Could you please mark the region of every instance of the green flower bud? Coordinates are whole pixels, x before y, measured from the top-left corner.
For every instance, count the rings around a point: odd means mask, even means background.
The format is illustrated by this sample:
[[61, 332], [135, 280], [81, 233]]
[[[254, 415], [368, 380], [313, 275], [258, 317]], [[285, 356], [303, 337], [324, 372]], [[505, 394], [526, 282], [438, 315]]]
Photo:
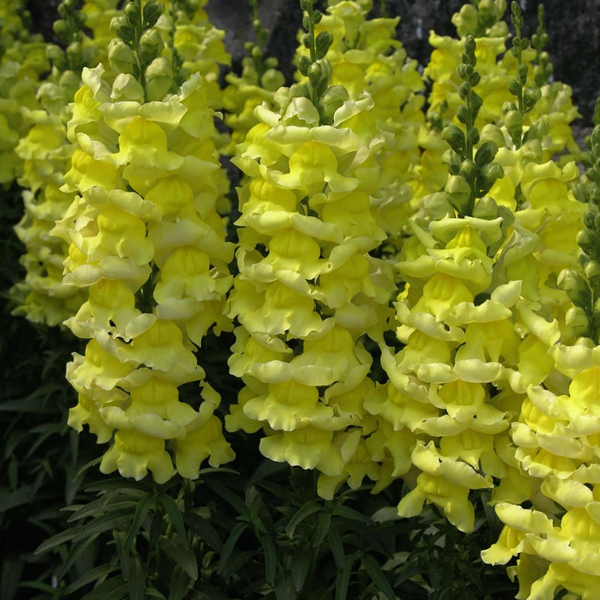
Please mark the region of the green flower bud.
[[463, 131], [457, 126], [453, 124], [450, 124], [443, 129], [442, 134], [442, 138], [447, 141], [450, 146], [455, 152], [460, 153], [464, 152], [466, 145], [465, 135]]
[[492, 141], [485, 141], [480, 147], [477, 151], [475, 157], [475, 163], [478, 167], [482, 167], [484, 165], [493, 161], [498, 151], [498, 145]]
[[576, 241], [580, 248], [588, 254], [593, 254], [598, 245], [598, 240], [597, 236], [594, 231], [586, 228], [582, 230], [577, 234]]
[[591, 260], [584, 266], [584, 271], [586, 278], [590, 281], [600, 276], [600, 264], [595, 260]]
[[482, 166], [480, 171], [480, 175], [484, 178], [492, 181], [504, 177], [504, 171], [501, 165], [497, 163], [492, 162]]
[[492, 197], [488, 196], [483, 196], [476, 204], [473, 211], [473, 217], [489, 220], [492, 220], [498, 217], [498, 206], [496, 202]]
[[514, 110], [505, 114], [504, 118], [504, 122], [509, 130], [510, 131], [518, 129], [520, 131], [523, 125], [523, 116], [518, 110]]
[[511, 80], [508, 87], [510, 93], [515, 96], [518, 96], [521, 90], [521, 87], [518, 81], [514, 80]]
[[471, 191], [471, 187], [465, 179], [465, 178], [459, 175], [460, 176], [450, 176], [444, 188], [447, 193], [451, 195], [464, 194], [469, 195]]
[[110, 41], [108, 48], [108, 56], [109, 64], [114, 72], [127, 74], [138, 75], [137, 70], [138, 68], [136, 58], [131, 48], [119, 38], [115, 38]]
[[442, 192], [436, 192], [427, 197], [424, 201], [424, 209], [429, 217], [434, 221], [438, 221], [442, 219], [446, 216], [454, 216], [455, 212], [446, 193]]
[[479, 131], [475, 128], [471, 128], [467, 133], [467, 137], [469, 142], [473, 145], [475, 145], [479, 143]]
[[333, 35], [328, 31], [323, 31], [318, 34], [316, 41], [316, 55], [317, 59], [321, 59], [325, 57], [327, 53], [333, 42]]
[[124, 12], [128, 20], [130, 25], [135, 28], [140, 28], [141, 24], [141, 20], [140, 7], [133, 2], [129, 2], [125, 7]]
[[309, 49], [311, 48], [314, 42], [314, 35], [308, 33], [303, 36], [302, 42], [305, 47]]
[[497, 147], [501, 147], [505, 146], [505, 140], [504, 135], [502, 131], [499, 127], [494, 124], [486, 124], [482, 129], [480, 135], [482, 143], [489, 142], [487, 141], [494, 143]]
[[305, 76], [309, 75], [308, 74], [308, 71], [311, 65], [311, 62], [308, 56], [304, 55], [301, 55], [298, 61], [298, 69], [301, 74]]
[[135, 35], [135, 31], [128, 21], [127, 17], [122, 16], [118, 16], [112, 18], [110, 26], [112, 30], [116, 32], [120, 39], [125, 43], [130, 44], [133, 42]]
[[464, 179], [468, 181], [472, 181], [476, 174], [476, 168], [474, 163], [470, 160], [466, 159], [461, 162], [459, 169], [459, 173]]
[[282, 73], [275, 69], [269, 67], [262, 76], [261, 81], [261, 86], [265, 89], [269, 91], [274, 91], [285, 84], [285, 79]]
[[73, 42], [66, 48], [66, 53], [70, 61], [71, 65], [81, 65], [82, 61], [83, 53], [83, 49], [81, 43], [77, 42]]
[[78, 10], [73, 13], [73, 22], [76, 29], [79, 30], [84, 26], [87, 19], [87, 15], [83, 12]]
[[145, 72], [146, 78], [147, 94], [149, 100], [162, 100], [166, 94], [170, 91], [173, 83], [173, 72], [171, 62], [165, 57], [157, 57], [148, 67]]
[[584, 224], [587, 228], [591, 229], [595, 229], [596, 227], [596, 218], [597, 216], [595, 212], [590, 210], [588, 210], [584, 213], [583, 220]]
[[587, 333], [590, 325], [588, 317], [584, 310], [582, 308], [574, 306], [568, 310], [565, 316], [565, 322], [572, 330], [575, 335], [579, 337]]
[[53, 29], [55, 34], [62, 40], [66, 42], [70, 42], [71, 33], [71, 29], [68, 22], [64, 20], [58, 20], [53, 23]]
[[576, 306], [589, 306], [591, 299], [591, 294], [587, 283], [579, 273], [573, 269], [564, 269], [559, 275], [557, 282], [558, 286], [567, 293], [569, 297]]
[[151, 0], [144, 6], [143, 11], [143, 19], [144, 27], [149, 28], [154, 26], [157, 22], [162, 14], [163, 10], [162, 5], [155, 1]]
[[263, 58], [264, 54], [262, 50], [259, 46], [254, 45], [252, 49], [250, 55], [251, 53], [252, 58], [259, 60]]
[[159, 32], [155, 29], [151, 29], [144, 32], [140, 40], [139, 52], [141, 60], [143, 64], [148, 64], [158, 57], [164, 47], [164, 44]]
[[322, 12], [318, 10], [315, 10], [313, 13], [313, 20], [315, 24], [317, 24], [322, 21], [323, 16], [324, 16]]
[[468, 107], [462, 104], [457, 107], [456, 111], [456, 115], [458, 119], [461, 123], [465, 124], [469, 121], [471, 116], [471, 112]]
[[319, 63], [312, 63], [309, 68], [308, 73], [309, 80], [312, 85], [317, 85], [321, 78], [323, 74], [323, 69]]
[[310, 98], [310, 93], [306, 85], [297, 83], [290, 86], [290, 97], [292, 98], [301, 97]]
[[524, 103], [524, 107], [525, 111], [530, 111], [541, 98], [541, 90], [537, 87], [527, 87], [525, 90], [523, 99]]

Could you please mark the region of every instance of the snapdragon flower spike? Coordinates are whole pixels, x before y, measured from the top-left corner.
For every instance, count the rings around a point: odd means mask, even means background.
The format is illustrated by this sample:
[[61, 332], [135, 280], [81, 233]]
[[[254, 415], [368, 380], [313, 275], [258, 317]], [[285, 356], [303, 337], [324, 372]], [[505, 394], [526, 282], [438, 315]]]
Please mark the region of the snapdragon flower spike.
[[[372, 1], [343, 1], [329, 0], [327, 11], [315, 26], [315, 35], [332, 34], [331, 45], [327, 48], [323, 45], [324, 56], [331, 70], [330, 87], [327, 93], [325, 116], [326, 122], [346, 98], [360, 103], [368, 93], [374, 105], [368, 112], [360, 111], [348, 123], [358, 134], [372, 136], [382, 132], [387, 140], [376, 155], [380, 170], [380, 190], [373, 199], [379, 215], [379, 225], [390, 234], [390, 243], [399, 248], [402, 234], [408, 217], [419, 203], [421, 186], [417, 183], [422, 139], [422, 131], [425, 119], [422, 109], [424, 85], [415, 60], [409, 59], [401, 42], [396, 39], [396, 27], [400, 18], [367, 18], [372, 6]], [[301, 44], [296, 53], [299, 82], [307, 83], [310, 78], [310, 51]]]
[[[232, 260], [232, 245], [225, 241], [225, 227], [215, 208], [219, 193], [217, 152], [212, 141], [214, 126], [203, 78], [196, 74], [161, 101], [145, 102], [148, 92], [143, 83], [130, 73], [107, 74], [104, 65], [83, 71], [83, 85], [76, 95], [68, 133], [77, 146], [70, 171], [66, 174], [67, 188], [79, 193], [55, 232], [70, 243], [64, 282], [88, 290], [89, 298], [67, 324], [76, 335], [89, 340], [84, 357], [76, 354], [67, 369], [68, 378], [79, 394], [79, 404], [70, 411], [69, 424], [80, 431], [86, 424], [102, 443], [114, 438], [100, 465], [104, 474], [117, 470], [121, 475], [140, 479], [150, 471], [157, 482], [164, 482], [176, 472], [185, 477], [196, 478], [203, 460], [216, 467], [233, 459], [233, 452], [223, 436], [221, 421], [215, 414], [221, 398], [207, 382], [195, 355], [209, 329], [218, 331], [230, 325], [222, 313], [231, 278], [226, 265]], [[139, 6], [133, 5], [126, 23], [120, 22], [120, 27], [139, 27]], [[183, 399], [179, 387], [198, 381], [197, 395]], [[143, 39], [138, 29], [133, 38]]]
[[[333, 115], [332, 125], [324, 124], [318, 108], [308, 97], [295, 95], [296, 89], [281, 88], [275, 98], [282, 103], [278, 113], [263, 105], [255, 110], [260, 122], [250, 131], [234, 162], [249, 179], [240, 190], [239, 246], [236, 254], [239, 271], [229, 301], [230, 315], [239, 322], [229, 364], [232, 374], [242, 378], [245, 385], [225, 422], [230, 431], [242, 429], [250, 433], [262, 429], [261, 452], [273, 460], [320, 471], [318, 492], [329, 499], [346, 480], [352, 488], [359, 486], [366, 475], [376, 481], [393, 470], [391, 449], [398, 440], [384, 440], [370, 440], [377, 423], [363, 408], [365, 394], [375, 386], [369, 375], [373, 358], [361, 340], [365, 336], [381, 341], [389, 313], [388, 304], [393, 287], [393, 274], [386, 263], [369, 255], [385, 238], [385, 233], [377, 224], [370, 198], [377, 190], [377, 164], [373, 157], [381, 140], [354, 132], [345, 119], [373, 106], [368, 101], [359, 105], [348, 99]], [[303, 3], [308, 21], [316, 18], [311, 3]], [[328, 93], [313, 79], [317, 93]], [[378, 462], [386, 460], [386, 469], [383, 476]]]
[[[558, 323], [550, 324], [531, 312], [522, 296], [522, 281], [497, 279], [503, 249], [508, 243], [514, 215], [487, 195], [503, 169], [494, 161], [499, 147], [491, 140], [482, 141], [475, 125], [481, 104], [474, 37], [468, 36], [458, 75], [462, 80], [460, 93], [464, 103], [457, 114], [463, 126], [449, 125], [442, 134], [452, 148], [447, 154], [448, 174], [445, 191], [430, 195], [410, 223], [413, 233], [404, 246], [397, 266], [406, 284], [395, 305], [399, 350], [382, 346], [382, 364], [390, 380], [370, 394], [364, 406], [374, 416], [387, 422], [397, 434], [412, 438], [412, 443], [404, 449], [415, 469], [414, 488], [397, 504], [400, 516], [419, 515], [425, 502], [435, 504], [459, 530], [468, 531], [474, 527], [474, 510], [469, 497], [471, 490], [494, 488], [494, 479], [515, 478], [515, 464], [507, 462], [505, 455], [510, 455], [509, 425], [517, 415], [526, 391], [518, 371], [525, 358], [520, 345], [525, 334], [545, 332], [545, 350], [559, 338]], [[547, 375], [543, 369], [537, 384]]]
[[24, 216], [14, 229], [27, 250], [20, 260], [27, 270], [24, 280], [16, 284], [10, 292], [17, 305], [14, 314], [21, 314], [34, 322], [55, 326], [75, 314], [87, 297], [84, 291], [75, 286], [62, 284], [62, 264], [68, 253], [68, 243], [50, 233], [57, 220], [61, 219], [74, 198], [74, 193], [60, 190], [64, 183], [64, 173], [68, 170], [74, 148], [67, 138], [67, 123], [71, 114], [68, 108], [81, 84], [81, 71], [84, 66], [94, 66], [101, 53], [94, 41], [83, 35], [81, 28], [88, 16], [94, 19], [95, 13], [92, 6], [87, 6], [86, 13], [75, 11], [72, 0], [67, 0], [59, 6], [59, 14], [63, 17], [55, 22], [55, 29], [67, 47], [64, 51], [57, 46], [51, 46], [48, 52], [53, 64], [51, 75], [38, 87], [39, 106], [36, 110], [23, 109], [23, 113], [31, 128], [26, 136], [21, 139], [15, 150], [23, 162], [23, 173], [18, 182], [23, 188]]
[[36, 97], [36, 91], [42, 74], [48, 70], [49, 65], [45, 55], [45, 46], [40, 36], [32, 36], [25, 25], [23, 19], [29, 17], [21, 3], [3, 0], [0, 4], [0, 41], [0, 185], [7, 188], [23, 173], [23, 162], [15, 153], [15, 149], [20, 139], [28, 134], [31, 124], [22, 114], [22, 108], [35, 109], [39, 106]]
[[[496, 512], [505, 526], [499, 541], [482, 554], [483, 560], [496, 564], [505, 564], [515, 556], [520, 557], [514, 572], [519, 578], [522, 598], [551, 599], [558, 588], [563, 588], [576, 598], [593, 598], [598, 584], [598, 556], [595, 550], [600, 532], [600, 515], [598, 508], [600, 466], [598, 462], [599, 421], [598, 398], [600, 366], [595, 310], [597, 246], [595, 241], [597, 204], [597, 169], [595, 164], [599, 137], [597, 128], [592, 135], [591, 168], [588, 173], [591, 182], [589, 204], [583, 219], [584, 226], [577, 238], [580, 248], [578, 269], [568, 268], [559, 276], [559, 283], [572, 301], [561, 336], [548, 352], [552, 369], [545, 378], [530, 382], [518, 419], [512, 424], [511, 435], [513, 444], [512, 457], [518, 468], [529, 480], [529, 490], [524, 489], [521, 495], [512, 494], [501, 484], [498, 490]], [[518, 506], [524, 501], [531, 501], [532, 509]], [[533, 575], [528, 567], [533, 563], [538, 566]], [[544, 523], [542, 530], [536, 523]]]

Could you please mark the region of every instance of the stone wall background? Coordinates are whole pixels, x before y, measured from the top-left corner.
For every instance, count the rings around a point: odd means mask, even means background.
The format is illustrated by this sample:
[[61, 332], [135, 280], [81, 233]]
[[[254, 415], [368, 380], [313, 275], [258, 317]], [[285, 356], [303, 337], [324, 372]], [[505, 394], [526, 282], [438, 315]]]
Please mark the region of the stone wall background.
[[[591, 126], [594, 107], [600, 91], [600, 0], [545, 0], [546, 24], [550, 40], [548, 49], [554, 68], [555, 78], [568, 84], [573, 88], [574, 101], [583, 117], [577, 126], [586, 130]], [[464, 2], [460, 0], [386, 0], [388, 16], [401, 16], [398, 30], [399, 36], [409, 55], [423, 65], [428, 62], [431, 49], [428, 43], [428, 34], [431, 29], [442, 35], [455, 35], [455, 30], [449, 18]], [[293, 71], [291, 61], [296, 43], [296, 33], [301, 23], [301, 13], [298, 0], [259, 0], [261, 19], [271, 33], [267, 50], [269, 54], [278, 57], [283, 71], [289, 79]], [[226, 31], [226, 44], [234, 59], [234, 68], [244, 54], [243, 43], [253, 37], [248, 0], [209, 0], [207, 11], [213, 23]], [[44, 33], [48, 40], [52, 35], [51, 23], [54, 19], [57, 0], [29, 0], [33, 28]], [[520, 0], [525, 19], [525, 35], [529, 36], [536, 29], [539, 0]], [[375, 0], [374, 4], [379, 7], [379, 0]]]

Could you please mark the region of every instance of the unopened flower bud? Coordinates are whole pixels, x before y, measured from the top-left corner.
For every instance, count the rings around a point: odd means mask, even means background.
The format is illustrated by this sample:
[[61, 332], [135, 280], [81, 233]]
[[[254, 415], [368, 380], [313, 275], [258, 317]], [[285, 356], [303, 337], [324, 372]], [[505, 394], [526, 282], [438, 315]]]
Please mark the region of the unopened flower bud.
[[158, 57], [164, 47], [164, 44], [159, 32], [155, 28], [144, 32], [140, 40], [140, 57], [143, 63], [144, 64], [148, 64]]
[[173, 72], [171, 62], [165, 57], [158, 57], [152, 61], [146, 70], [146, 84], [148, 100], [162, 100], [166, 94], [170, 91], [173, 83]]
[[129, 46], [119, 38], [113, 38], [110, 42], [108, 48], [108, 59], [111, 67], [116, 73], [136, 74], [137, 66], [135, 55]]

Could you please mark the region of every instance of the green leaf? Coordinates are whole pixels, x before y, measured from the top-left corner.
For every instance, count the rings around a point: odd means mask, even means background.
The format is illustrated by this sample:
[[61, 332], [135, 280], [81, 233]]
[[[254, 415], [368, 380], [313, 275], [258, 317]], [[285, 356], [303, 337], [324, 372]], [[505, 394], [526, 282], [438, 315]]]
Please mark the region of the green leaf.
[[182, 600], [184, 597], [189, 587], [190, 581], [190, 577], [178, 564], [173, 570], [170, 583], [169, 594], [169, 600]]
[[[235, 575], [239, 576], [240, 571], [245, 564], [251, 559], [257, 557], [257, 549], [247, 551], [234, 554], [224, 567], [222, 573], [223, 579], [228, 579], [235, 574]], [[248, 575], [246, 575], [246, 579], [248, 579]]]
[[125, 525], [132, 519], [132, 510], [129, 508], [113, 510], [93, 520], [82, 529], [75, 540], [93, 535], [122, 528]]
[[267, 535], [262, 536], [261, 540], [265, 558], [265, 579], [268, 585], [272, 585], [274, 583], [277, 571], [277, 552], [275, 543], [272, 537], [267, 534]]
[[351, 520], [356, 521], [367, 524], [372, 524], [373, 522], [369, 517], [349, 507], [342, 505], [336, 505], [331, 511], [331, 515], [342, 517]]
[[206, 485], [213, 490], [216, 494], [220, 496], [237, 511], [239, 515], [248, 516], [249, 512], [248, 508], [244, 502], [234, 493], [228, 488], [219, 482], [215, 481], [214, 479], [206, 480]]
[[187, 545], [184, 549], [174, 541], [168, 538], [163, 537], [160, 541], [160, 548], [178, 565], [182, 567], [192, 580], [197, 580], [199, 575], [196, 555], [193, 550]]
[[330, 548], [334, 558], [337, 568], [341, 570], [344, 566], [345, 562], [345, 555], [342, 540], [337, 528], [334, 526], [329, 528], [327, 535], [328, 540]]
[[74, 543], [69, 550], [67, 557], [63, 559], [60, 568], [56, 573], [57, 579], [60, 580], [68, 573], [71, 567], [83, 554], [86, 549], [97, 539], [97, 535], [92, 535]]
[[146, 495], [137, 503], [133, 520], [127, 534], [127, 536], [124, 542], [124, 546], [127, 548], [131, 546], [149, 512], [151, 505], [153, 501], [153, 497], [149, 495]]
[[275, 585], [275, 595], [278, 600], [289, 600], [298, 596], [294, 592], [294, 588], [290, 581], [286, 578], [282, 579], [278, 579]]
[[204, 542], [205, 542], [218, 552], [222, 551], [223, 543], [217, 531], [207, 519], [195, 513], [189, 512], [184, 515], [184, 517], [186, 522], [190, 527], [200, 538]]
[[85, 487], [86, 492], [114, 491], [115, 490], [122, 491], [126, 489], [141, 490], [145, 491], [147, 493], [152, 491], [152, 485], [143, 480], [139, 482], [134, 480], [121, 477], [117, 477], [119, 478], [105, 479], [91, 484]]
[[105, 581], [97, 586], [90, 592], [84, 596], [81, 600], [122, 600], [128, 597], [128, 584], [119, 576], [115, 577]]
[[348, 591], [350, 578], [354, 557], [348, 555], [343, 562], [343, 567], [339, 569], [336, 576], [335, 593], [334, 600], [346, 600]]
[[287, 526], [286, 529], [287, 534], [291, 537], [293, 537], [296, 527], [309, 516], [321, 510], [322, 510], [322, 506], [316, 502], [311, 500], [305, 503], [294, 515]]
[[3, 561], [2, 570], [2, 577], [0, 583], [0, 597], [4, 600], [12, 600], [14, 599], [20, 582], [23, 569], [23, 561], [19, 558], [8, 558]]
[[174, 526], [180, 539], [180, 541], [186, 550], [189, 548], [189, 542], [183, 516], [179, 507], [173, 498], [164, 494], [160, 494], [159, 500]]
[[44, 553], [51, 549], [61, 545], [72, 540], [80, 534], [84, 528], [83, 526], [77, 526], [61, 532], [51, 537], [41, 544], [34, 552], [36, 555]]
[[128, 581], [129, 600], [144, 600], [146, 596], [146, 573], [138, 555], [131, 558]]
[[331, 513], [323, 511], [319, 513], [318, 518], [317, 525], [315, 529], [313, 544], [313, 547], [317, 548], [322, 544], [329, 530], [331, 523]]
[[291, 569], [291, 575], [293, 584], [296, 591], [300, 592], [304, 586], [313, 557], [313, 553], [309, 552], [307, 547], [301, 545], [295, 552], [292, 560]]
[[369, 555], [363, 555], [359, 558], [362, 564], [369, 576], [380, 592], [384, 594], [388, 600], [396, 600], [396, 597], [391, 586], [391, 585], [383, 573], [379, 565], [373, 557]]
[[26, 485], [12, 492], [1, 501], [0, 502], [0, 513], [6, 512], [6, 511], [21, 505], [28, 504], [35, 498], [39, 486], [31, 484], [32, 485]]
[[222, 553], [219, 559], [217, 570], [218, 573], [223, 573], [238, 540], [242, 533], [247, 527], [247, 523], [237, 523], [231, 530], [230, 534], [223, 547]]
[[116, 565], [104, 564], [92, 569], [83, 575], [69, 586], [69, 594], [81, 588], [90, 583], [108, 575], [118, 568]]

